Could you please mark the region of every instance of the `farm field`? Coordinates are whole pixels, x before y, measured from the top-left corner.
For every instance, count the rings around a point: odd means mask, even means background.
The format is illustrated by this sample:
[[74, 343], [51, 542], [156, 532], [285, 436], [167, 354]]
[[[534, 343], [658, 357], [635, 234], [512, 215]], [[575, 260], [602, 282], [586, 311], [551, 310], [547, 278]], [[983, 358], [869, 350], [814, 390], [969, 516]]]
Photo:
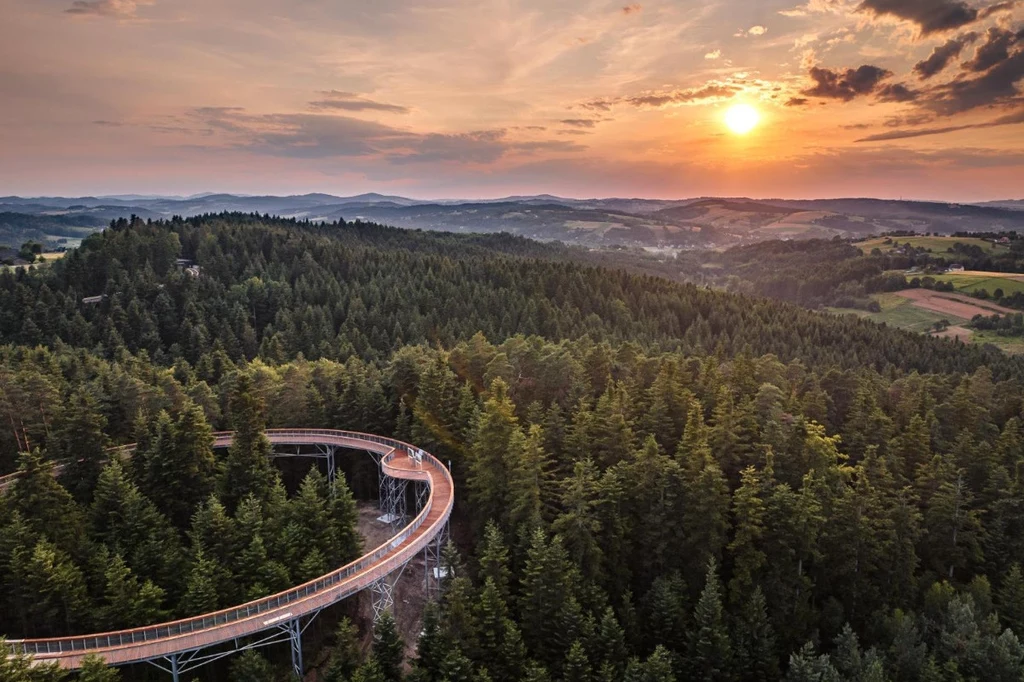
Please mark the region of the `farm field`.
[[886, 243], [887, 237], [866, 240], [855, 244], [863, 253], [868, 254], [876, 247], [884, 253], [892, 252], [897, 244], [910, 244], [916, 248], [921, 248], [931, 251], [934, 256], [954, 261], [958, 256], [948, 251], [956, 243], [980, 247], [988, 253], [996, 253], [1007, 249], [1007, 248], [979, 238], [963, 237], [895, 237], [891, 239], [890, 243]]
[[[40, 256], [43, 260], [42, 262], [38, 261], [29, 267], [43, 266], [47, 266], [46, 265], [64, 257], [66, 252], [45, 252]], [[12, 270], [16, 268], [21, 268], [27, 266], [21, 265], [16, 266], [4, 265], [0, 265], [0, 271]]]
[[908, 289], [895, 294], [910, 301], [914, 306], [946, 316], [954, 316], [964, 319], [969, 319], [977, 315], [1009, 314], [1015, 312], [1014, 310], [986, 301], [955, 293], [939, 292], [927, 289]]
[[884, 323], [893, 327], [923, 333], [929, 332], [935, 323], [945, 320], [954, 325], [965, 324], [969, 319], [949, 314], [943, 314], [917, 306], [914, 301], [902, 296], [898, 293], [885, 293], [872, 296], [881, 305], [881, 312], [873, 313], [862, 310], [833, 308], [829, 311], [841, 314], [853, 314], [880, 323]]
[[996, 289], [1002, 289], [1004, 294], [1008, 295], [1018, 292], [1024, 293], [1024, 274], [988, 272], [984, 271], [967, 271], [960, 273], [952, 273], [936, 276], [938, 280], [952, 283], [958, 292], [972, 293], [984, 289], [991, 295]]
[[965, 342], [981, 344], [991, 344], [1010, 354], [1024, 354], [1024, 340], [1000, 336], [989, 332], [978, 332], [965, 327], [974, 314], [989, 315], [1010, 310], [991, 303], [953, 294], [914, 289], [901, 292], [878, 294], [871, 297], [881, 305], [881, 312], [871, 313], [863, 310], [832, 308], [827, 310], [837, 314], [850, 314], [901, 329], [934, 335], [933, 326], [943, 320], [951, 324], [946, 330], [935, 335], [947, 338], [956, 338]]

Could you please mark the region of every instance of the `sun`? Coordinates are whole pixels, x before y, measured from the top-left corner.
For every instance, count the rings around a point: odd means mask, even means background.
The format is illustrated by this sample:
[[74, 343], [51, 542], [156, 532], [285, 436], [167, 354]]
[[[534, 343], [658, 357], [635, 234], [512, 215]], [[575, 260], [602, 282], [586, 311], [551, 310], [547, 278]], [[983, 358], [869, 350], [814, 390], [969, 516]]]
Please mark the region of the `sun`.
[[761, 116], [757, 109], [748, 104], [740, 103], [729, 107], [725, 114], [725, 122], [730, 131], [737, 135], [745, 135], [752, 131], [759, 123]]

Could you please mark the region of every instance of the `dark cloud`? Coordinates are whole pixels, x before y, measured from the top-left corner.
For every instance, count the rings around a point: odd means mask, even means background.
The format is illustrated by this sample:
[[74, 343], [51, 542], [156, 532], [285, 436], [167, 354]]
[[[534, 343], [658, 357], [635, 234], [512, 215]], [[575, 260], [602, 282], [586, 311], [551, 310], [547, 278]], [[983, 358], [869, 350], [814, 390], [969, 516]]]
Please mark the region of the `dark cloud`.
[[642, 5], [634, 3], [623, 7], [622, 10], [623, 14], [629, 15], [635, 13], [642, 11]]
[[888, 141], [921, 137], [944, 134], [966, 130], [990, 128], [1011, 125], [1024, 124], [1024, 106], [1018, 111], [1005, 115], [994, 120], [982, 123], [931, 128], [924, 128], [908, 130], [904, 129], [891, 131], [870, 136], [857, 140], [857, 142], [871, 142]]
[[89, 16], [98, 16], [120, 18], [127, 18], [134, 17], [140, 3], [136, 0], [75, 0], [70, 7], [63, 11], [69, 14]]
[[931, 92], [926, 105], [929, 109], [945, 115], [954, 114], [985, 106], [1013, 104], [1018, 101], [1021, 94], [1017, 86], [1024, 78], [1024, 45], [1019, 45], [1015, 51], [983, 73], [973, 78], [961, 78], [936, 87]]
[[959, 56], [967, 45], [975, 41], [980, 36], [973, 31], [951, 39], [944, 44], [935, 48], [929, 57], [915, 65], [914, 70], [922, 80], [927, 80], [944, 70], [951, 61]]
[[919, 98], [920, 93], [907, 87], [905, 84], [899, 83], [885, 85], [878, 90], [877, 95], [878, 100], [885, 102], [890, 102], [901, 103], [914, 101]]
[[856, 69], [848, 69], [844, 71], [838, 71], [816, 66], [811, 68], [809, 74], [815, 85], [801, 92], [804, 96], [849, 101], [861, 96], [868, 95], [876, 91], [882, 82], [893, 75], [891, 71], [870, 65], [864, 65]]
[[796, 97], [791, 97], [785, 104], [785, 106], [793, 107], [797, 107], [806, 105], [810, 101], [806, 98]]
[[94, 120], [92, 123], [95, 125], [103, 127], [121, 127], [125, 124], [115, 121], [103, 120]]
[[1010, 49], [1020, 38], [1021, 34], [999, 28], [993, 27], [986, 33], [986, 42], [979, 46], [976, 51], [973, 59], [964, 63], [964, 70], [976, 72], [983, 72], [1010, 58]]
[[610, 111], [616, 100], [600, 98], [599, 99], [591, 100], [578, 105], [582, 108], [597, 111]]
[[310, 108], [315, 110], [366, 111], [378, 111], [391, 113], [406, 114], [411, 111], [408, 107], [369, 100], [357, 94], [333, 90], [320, 93], [324, 98], [309, 103]]
[[564, 119], [559, 122], [565, 125], [578, 128], [594, 128], [598, 121], [591, 119]]
[[591, 132], [586, 130], [574, 129], [565, 129], [563, 130], [554, 131], [559, 135], [583, 136], [591, 134]]
[[1020, 4], [1019, 0], [1010, 0], [1005, 2], [1001, 2], [981, 10], [979, 18], [984, 19], [1001, 12], [1012, 10]]
[[859, 7], [859, 11], [867, 11], [879, 16], [893, 16], [917, 24], [922, 35], [953, 30], [971, 24], [980, 18], [981, 12], [961, 0], [864, 0]]

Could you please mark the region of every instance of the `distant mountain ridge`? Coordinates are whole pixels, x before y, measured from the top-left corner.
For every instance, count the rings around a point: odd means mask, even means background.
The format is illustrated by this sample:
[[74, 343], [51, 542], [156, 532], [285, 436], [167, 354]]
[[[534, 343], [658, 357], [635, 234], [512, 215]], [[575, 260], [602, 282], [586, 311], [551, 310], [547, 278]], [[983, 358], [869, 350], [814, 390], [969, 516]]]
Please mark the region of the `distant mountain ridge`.
[[[480, 200], [423, 200], [377, 193], [343, 196], [321, 193], [282, 196], [205, 193], [188, 196], [152, 196], [132, 194], [76, 197], [0, 197], [0, 213], [8, 214], [7, 227], [0, 226], [0, 243], [14, 243], [18, 221], [10, 215], [61, 217], [60, 224], [95, 229], [97, 223], [133, 214], [146, 219], [228, 212], [258, 213], [310, 221], [365, 220], [414, 229], [466, 232], [506, 232], [542, 240], [555, 240], [587, 246], [628, 246], [652, 249], [708, 248], [778, 239], [858, 237], [898, 230], [941, 233], [1024, 230], [1024, 200], [965, 204], [856, 198], [805, 200], [702, 197], [674, 200], [619, 198], [576, 199], [544, 194]], [[33, 238], [48, 238], [39, 220], [32, 222]]]

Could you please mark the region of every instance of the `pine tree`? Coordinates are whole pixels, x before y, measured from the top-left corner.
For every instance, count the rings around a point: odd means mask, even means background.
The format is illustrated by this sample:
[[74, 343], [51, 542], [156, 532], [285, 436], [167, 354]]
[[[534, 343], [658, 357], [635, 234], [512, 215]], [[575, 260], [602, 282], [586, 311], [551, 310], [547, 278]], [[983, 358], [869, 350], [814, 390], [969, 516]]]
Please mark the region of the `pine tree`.
[[998, 594], [999, 616], [1005, 626], [1011, 629], [1020, 636], [1024, 636], [1024, 578], [1020, 564], [1013, 564], [1006, 576], [1004, 577], [1002, 586]]
[[89, 601], [85, 579], [81, 570], [67, 554], [46, 540], [40, 540], [33, 549], [24, 565], [16, 567], [16, 580], [20, 585], [20, 589], [33, 597], [27, 605], [29, 611], [26, 615], [31, 631], [45, 636], [62, 634], [90, 624]]
[[741, 484], [732, 497], [733, 513], [735, 531], [729, 548], [734, 564], [733, 577], [729, 584], [731, 600], [738, 601], [750, 593], [756, 583], [767, 558], [766, 554], [760, 547], [764, 533], [765, 503], [761, 497], [764, 487], [763, 477], [754, 468], [748, 467], [741, 474]]
[[104, 469], [98, 481], [92, 505], [89, 511], [90, 526], [94, 538], [105, 545], [112, 554], [120, 554], [136, 576], [143, 581], [148, 580], [159, 586], [179, 586], [182, 557], [179, 535], [167, 520], [127, 477], [124, 469], [117, 460], [112, 460]]
[[197, 506], [213, 492], [214, 477], [216, 465], [211, 447], [213, 442], [212, 431], [201, 408], [192, 402], [185, 406], [175, 423], [166, 412], [161, 412], [154, 425], [152, 441], [146, 451], [138, 450], [136, 456], [141, 458], [140, 488], [177, 527], [185, 527]]
[[927, 558], [938, 573], [951, 579], [955, 577], [957, 569], [964, 571], [982, 559], [980, 540], [982, 529], [979, 512], [972, 508], [974, 496], [966, 483], [964, 472], [956, 466], [949, 455], [935, 457], [930, 465], [923, 470], [919, 485], [924, 491], [923, 495]]
[[489, 521], [485, 527], [484, 538], [479, 557], [479, 577], [482, 582], [492, 581], [502, 599], [507, 603], [511, 595], [510, 590], [511, 572], [509, 566], [509, 553], [500, 529], [493, 521]]
[[344, 477], [338, 474], [333, 484], [328, 502], [329, 511], [337, 536], [337, 549], [336, 564], [340, 566], [354, 560], [362, 555], [363, 540], [358, 530], [359, 514], [354, 496]]
[[21, 518], [35, 534], [49, 538], [61, 549], [73, 555], [82, 555], [85, 532], [82, 512], [66, 489], [54, 479], [52, 463], [43, 460], [38, 450], [19, 454], [18, 477], [11, 489], [9, 497], [10, 509], [19, 513]]
[[375, 625], [374, 631], [373, 658], [379, 666], [381, 678], [387, 682], [402, 682], [402, 672], [401, 668], [404, 657], [404, 645], [398, 633], [396, 623], [390, 612], [385, 612]]
[[275, 682], [276, 677], [273, 669], [269, 662], [256, 649], [249, 649], [234, 657], [229, 664], [230, 672], [229, 676], [230, 682]]
[[481, 592], [476, 612], [478, 649], [476, 658], [482, 662], [494, 682], [518, 682], [522, 676], [526, 657], [526, 653], [518, 627], [509, 617], [508, 608], [493, 578], [488, 577]]
[[728, 484], [707, 442], [699, 405], [695, 400], [687, 422], [685, 434], [676, 456], [681, 465], [681, 480], [683, 496], [681, 527], [683, 539], [686, 543], [687, 567], [686, 578], [695, 584], [705, 570], [709, 560], [719, 561], [726, 543], [729, 526], [729, 507], [730, 501]]
[[263, 403], [247, 375], [240, 373], [232, 394], [231, 407], [233, 425], [235, 430], [232, 443], [225, 460], [220, 485], [221, 498], [228, 510], [233, 511], [239, 502], [251, 493], [262, 501], [270, 500], [277, 475], [270, 462], [273, 447], [263, 432], [264, 426]]
[[673, 672], [672, 659], [670, 654], [663, 646], [658, 646], [647, 660], [643, 662], [635, 658], [631, 660], [627, 666], [623, 681], [628, 682], [673, 682], [677, 679]]
[[557, 667], [571, 643], [571, 639], [566, 641], [567, 633], [563, 628], [563, 615], [575, 599], [577, 578], [559, 537], [554, 537], [549, 543], [542, 530], [538, 529], [533, 532], [521, 581], [521, 593], [517, 602], [520, 612], [519, 622], [523, 629], [523, 635], [529, 649], [536, 657], [539, 662], [551, 668]]
[[[330, 655], [325, 673], [325, 682], [348, 682], [361, 661], [358, 632], [354, 624], [347, 617], [341, 619], [336, 629], [335, 642], [330, 651]], [[426, 629], [426, 614], [424, 620], [424, 629]]]
[[735, 648], [734, 667], [736, 678], [742, 682], [768, 682], [779, 678], [778, 656], [773, 629], [767, 613], [767, 605], [761, 588], [757, 585], [735, 624]]
[[97, 400], [87, 389], [81, 388], [70, 397], [64, 419], [57, 436], [56, 451], [50, 454], [55, 459], [65, 459], [70, 460], [61, 475], [61, 479], [79, 502], [85, 504], [91, 501], [93, 490], [107, 457], [105, 450], [108, 440], [104, 433], [107, 421], [99, 411]]
[[571, 646], [566, 656], [563, 667], [562, 682], [593, 682], [592, 669], [586, 652], [581, 642], [577, 639]]
[[490, 396], [485, 403], [474, 434], [467, 481], [470, 496], [481, 523], [488, 519], [505, 519], [507, 505], [509, 473], [507, 466], [510, 442], [518, 424], [511, 399], [507, 396], [507, 387], [503, 381], [495, 380], [490, 389]]
[[325, 497], [326, 484], [314, 466], [301, 483], [297, 494], [288, 504], [288, 522], [294, 526], [298, 532], [294, 539], [304, 554], [316, 549], [327, 564], [334, 566], [341, 566], [344, 558], [338, 526], [334, 522], [331, 512], [331, 502]]
[[581, 569], [584, 580], [597, 584], [604, 572], [603, 567], [604, 558], [599, 539], [602, 526], [598, 511], [602, 501], [598, 470], [591, 459], [583, 459], [575, 462], [571, 476], [562, 481], [561, 508], [565, 511], [557, 517], [552, 525], [552, 531], [561, 536], [573, 563]]
[[186, 591], [182, 598], [180, 610], [183, 615], [190, 616], [215, 611], [221, 604], [217, 586], [224, 574], [224, 569], [211, 557], [206, 556], [201, 547], [197, 551], [194, 563], [186, 584]]
[[508, 473], [508, 505], [505, 516], [507, 528], [523, 533], [541, 525], [544, 520], [546, 491], [548, 474], [547, 469], [547, 458], [541, 447], [541, 432], [539, 426], [532, 426], [525, 436], [520, 428], [513, 431], [508, 444], [506, 466]]
[[108, 667], [103, 658], [95, 655], [88, 655], [83, 658], [78, 675], [78, 682], [118, 682], [122, 679], [120, 671], [116, 668]]
[[[594, 651], [598, 652], [602, 671], [609, 670], [613, 679], [622, 679], [629, 656], [625, 633], [618, 621], [612, 608], [608, 606], [602, 616], [595, 642]], [[606, 674], [602, 673], [599, 678]]]
[[593, 413], [593, 420], [586, 434], [587, 440], [584, 448], [576, 454], [576, 458], [590, 457], [602, 467], [606, 468], [628, 459], [635, 447], [634, 433], [628, 415], [628, 395], [623, 386], [616, 384], [609, 387], [598, 400]]
[[164, 597], [164, 591], [149, 581], [142, 584], [119, 555], [114, 555], [108, 564], [105, 576], [104, 606], [100, 612], [100, 619], [103, 629], [110, 630], [142, 626], [157, 622], [165, 615], [161, 608]]
[[801, 650], [790, 657], [789, 668], [785, 678], [785, 682], [843, 682], [843, 679], [831, 663], [828, 655], [817, 655], [813, 644], [807, 643]]
[[847, 623], [835, 640], [835, 650], [831, 657], [831, 661], [838, 673], [846, 680], [860, 680], [866, 671], [866, 661], [857, 636], [854, 632], [849, 623]]
[[[435, 602], [429, 602], [424, 606], [422, 627], [417, 644], [417, 656], [413, 663], [413, 669], [410, 678], [413, 682], [431, 682], [440, 679], [442, 664], [455, 646], [442, 630], [441, 615]], [[347, 677], [328, 677], [326, 682], [347, 682]]]
[[706, 582], [694, 611], [693, 624], [688, 639], [687, 656], [691, 679], [709, 682], [732, 679], [731, 668], [732, 647], [729, 634], [725, 623], [720, 584], [715, 559], [710, 559], [707, 564]]

